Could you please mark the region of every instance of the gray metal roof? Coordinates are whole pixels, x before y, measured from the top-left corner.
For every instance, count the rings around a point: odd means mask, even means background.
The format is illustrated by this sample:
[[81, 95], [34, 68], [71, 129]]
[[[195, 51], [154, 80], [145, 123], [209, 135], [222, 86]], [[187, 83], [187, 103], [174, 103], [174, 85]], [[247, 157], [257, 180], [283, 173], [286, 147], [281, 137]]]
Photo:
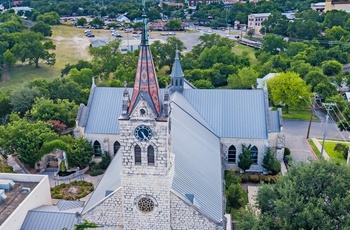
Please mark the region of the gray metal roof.
[[121, 186], [121, 180], [120, 175], [122, 167], [122, 159], [120, 150], [119, 150], [107, 169], [103, 177], [97, 187], [94, 191], [90, 198], [87, 202], [84, 208], [83, 213], [85, 213], [101, 201], [106, 197], [106, 192], [115, 190]]
[[189, 114], [186, 108], [191, 106], [181, 94], [175, 93], [176, 103], [172, 103], [172, 136], [173, 140], [172, 145], [175, 156], [175, 170], [172, 188], [185, 197], [193, 197], [193, 205], [197, 207], [200, 211], [208, 216], [213, 220], [220, 222], [223, 217], [223, 190], [220, 153], [220, 139], [212, 132], [208, 128], [198, 114]]
[[[219, 137], [226, 138], [266, 139], [268, 130], [266, 122], [266, 112], [264, 102], [264, 95], [263, 90], [217, 90], [195, 89], [184, 89], [183, 94], [193, 107], [204, 119]], [[101, 87], [96, 87], [87, 107], [82, 112], [82, 118], [86, 111], [86, 124], [85, 133], [108, 134], [119, 134], [119, 128], [118, 119], [121, 113], [122, 105], [123, 88]], [[130, 94], [132, 89], [128, 89]], [[162, 95], [164, 90], [160, 90]]]
[[266, 121], [266, 116], [264, 92], [263, 90], [212, 90], [206, 89], [186, 90], [185, 88], [183, 94], [190, 103], [208, 123], [219, 137], [224, 138], [235, 138], [258, 139], [266, 139], [268, 136], [268, 131]]
[[83, 201], [77, 201], [65, 200], [61, 200], [57, 203], [56, 207], [57, 206], [60, 211], [63, 211], [71, 209], [81, 208], [85, 202]]
[[280, 111], [276, 110], [278, 111], [269, 111], [270, 115], [270, 125], [271, 123], [270, 131], [273, 132], [280, 132], [281, 122], [281, 116]]
[[20, 229], [21, 230], [61, 230], [64, 228], [68, 228], [66, 229], [73, 230], [74, 226], [77, 222], [77, 217], [75, 213], [53, 212], [36, 211], [31, 210], [27, 214], [25, 219]]
[[184, 75], [182, 69], [179, 59], [178, 51], [176, 51], [176, 54], [174, 62], [171, 73], [171, 78], [178, 77], [184, 78], [183, 77]]
[[[119, 134], [119, 128], [118, 119], [121, 114], [123, 94], [124, 88], [100, 87], [96, 87], [93, 93], [93, 96], [91, 100], [88, 105], [89, 109], [85, 131], [85, 133], [110, 134]], [[130, 95], [133, 89], [129, 89]]]

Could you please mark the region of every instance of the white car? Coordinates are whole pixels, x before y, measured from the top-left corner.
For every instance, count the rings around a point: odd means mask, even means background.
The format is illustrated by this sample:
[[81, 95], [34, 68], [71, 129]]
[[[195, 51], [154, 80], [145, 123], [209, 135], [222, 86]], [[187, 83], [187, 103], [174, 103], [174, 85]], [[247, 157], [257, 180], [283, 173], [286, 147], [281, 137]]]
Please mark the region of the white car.
[[138, 34], [133, 34], [133, 37], [140, 37], [140, 35]]

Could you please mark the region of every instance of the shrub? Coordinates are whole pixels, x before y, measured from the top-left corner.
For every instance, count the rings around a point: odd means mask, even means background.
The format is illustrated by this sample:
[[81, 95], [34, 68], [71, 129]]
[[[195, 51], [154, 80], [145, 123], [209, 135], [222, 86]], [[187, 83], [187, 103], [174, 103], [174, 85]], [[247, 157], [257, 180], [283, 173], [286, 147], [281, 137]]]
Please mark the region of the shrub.
[[105, 169], [103, 170], [107, 169], [107, 168], [109, 165], [111, 161], [111, 157], [109, 153], [103, 153], [102, 156], [102, 162], [101, 160], [100, 165], [101, 169]]
[[259, 183], [260, 182], [259, 177], [259, 175], [249, 175], [248, 177], [250, 182], [255, 183]]
[[243, 174], [242, 176], [241, 174], [241, 182], [244, 183], [249, 182], [249, 176], [247, 174]]
[[90, 175], [92, 176], [96, 176], [100, 175], [104, 173], [104, 170], [100, 169], [95, 169], [97, 170], [93, 170]]

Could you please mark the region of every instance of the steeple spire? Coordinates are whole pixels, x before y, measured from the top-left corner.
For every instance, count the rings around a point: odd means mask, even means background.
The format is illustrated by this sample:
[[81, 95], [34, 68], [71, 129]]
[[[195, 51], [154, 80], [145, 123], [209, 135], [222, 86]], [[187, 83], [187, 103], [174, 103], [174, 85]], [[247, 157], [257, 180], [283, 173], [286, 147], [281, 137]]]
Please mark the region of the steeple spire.
[[142, 0], [142, 8], [143, 12], [142, 16], [143, 20], [142, 32], [141, 41], [141, 45], [149, 45], [148, 35], [147, 24], [146, 8], [145, 4], [145, 0]]
[[176, 49], [176, 54], [175, 59], [172, 70], [171, 75], [171, 81], [170, 88], [172, 92], [178, 91], [179, 92], [183, 92], [184, 84], [184, 75], [181, 67], [177, 46]]
[[142, 0], [143, 8], [143, 24], [141, 42], [140, 51], [134, 86], [129, 108], [129, 114], [131, 114], [135, 107], [138, 101], [142, 98], [147, 101], [150, 106], [157, 117], [161, 116], [161, 104], [159, 94], [159, 87], [157, 79], [152, 56], [149, 45], [148, 38], [147, 24], [145, 8], [145, 0]]

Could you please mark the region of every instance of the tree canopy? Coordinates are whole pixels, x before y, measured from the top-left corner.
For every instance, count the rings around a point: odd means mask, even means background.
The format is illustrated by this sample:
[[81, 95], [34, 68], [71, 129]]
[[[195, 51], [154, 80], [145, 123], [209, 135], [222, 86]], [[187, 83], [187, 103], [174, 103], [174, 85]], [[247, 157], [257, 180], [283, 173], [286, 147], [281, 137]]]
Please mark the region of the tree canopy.
[[331, 229], [329, 230], [345, 229], [350, 226], [350, 183], [349, 179], [350, 173], [350, 168], [346, 165], [323, 160], [319, 161], [314, 161], [293, 166], [289, 169], [287, 174], [279, 179], [276, 184], [270, 185], [264, 185], [259, 188], [257, 199], [258, 207], [261, 212], [257, 217], [254, 212], [243, 213], [237, 224], [239, 229]]
[[287, 114], [288, 112], [288, 107], [292, 106], [299, 107], [302, 102], [303, 98], [309, 98], [310, 92], [310, 88], [302, 78], [298, 74], [291, 72], [281, 73], [268, 81], [268, 86], [271, 98], [275, 105], [282, 104], [280, 105], [285, 105]]

